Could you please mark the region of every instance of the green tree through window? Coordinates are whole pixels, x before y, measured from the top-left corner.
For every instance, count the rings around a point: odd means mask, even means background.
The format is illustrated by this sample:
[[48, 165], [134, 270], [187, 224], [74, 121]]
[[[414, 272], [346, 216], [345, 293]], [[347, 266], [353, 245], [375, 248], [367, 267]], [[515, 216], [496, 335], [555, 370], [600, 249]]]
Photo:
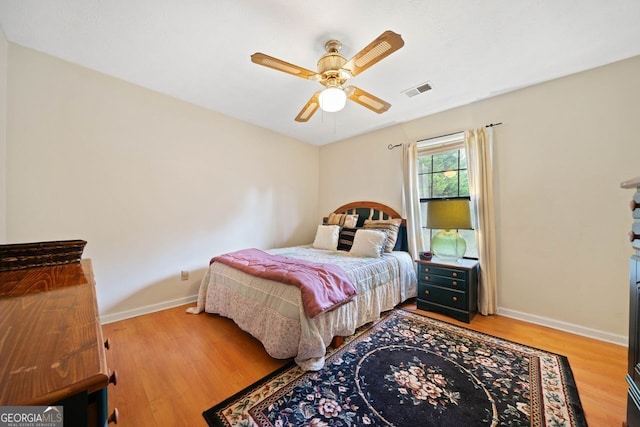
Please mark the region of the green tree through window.
[[419, 156], [418, 174], [420, 182], [420, 199], [432, 199], [462, 197], [469, 197], [467, 166], [465, 151], [464, 148], [452, 151], [430, 155]]

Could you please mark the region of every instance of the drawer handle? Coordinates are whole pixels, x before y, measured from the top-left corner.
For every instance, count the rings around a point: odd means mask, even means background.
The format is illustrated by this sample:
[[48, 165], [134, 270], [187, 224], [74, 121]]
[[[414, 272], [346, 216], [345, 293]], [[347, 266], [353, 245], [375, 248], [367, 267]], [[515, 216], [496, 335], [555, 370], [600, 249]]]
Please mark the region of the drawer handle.
[[635, 240], [640, 239], [640, 234], [637, 234], [632, 231], [630, 231], [628, 237], [629, 235], [629, 241], [632, 242]]
[[452, 299], [454, 302], [457, 301], [458, 301], [458, 297], [457, 296], [453, 296]]
[[429, 289], [428, 291], [427, 289], [425, 292], [426, 295], [429, 295], [430, 293]]
[[119, 418], [119, 412], [117, 408], [114, 408], [113, 412], [112, 413], [108, 418], [107, 421], [110, 425], [110, 423], [118, 424]]
[[452, 274], [453, 277], [457, 277], [458, 275], [458, 273], [454, 272]]
[[458, 284], [458, 282], [456, 281], [452, 281], [452, 285], [455, 286], [459, 285]]
[[114, 386], [117, 385], [118, 381], [118, 375], [116, 371], [112, 371], [108, 378], [108, 382], [114, 385]]
[[425, 278], [425, 280], [430, 280], [430, 276], [426, 275]]
[[111, 342], [109, 338], [107, 338], [104, 342], [104, 346], [108, 351], [111, 347]]
[[630, 203], [630, 207], [633, 212], [636, 209], [640, 208], [640, 202], [636, 201], [637, 200], [632, 200]]
[[424, 268], [425, 272], [429, 272], [430, 270], [430, 268], [428, 267], [426, 267]]

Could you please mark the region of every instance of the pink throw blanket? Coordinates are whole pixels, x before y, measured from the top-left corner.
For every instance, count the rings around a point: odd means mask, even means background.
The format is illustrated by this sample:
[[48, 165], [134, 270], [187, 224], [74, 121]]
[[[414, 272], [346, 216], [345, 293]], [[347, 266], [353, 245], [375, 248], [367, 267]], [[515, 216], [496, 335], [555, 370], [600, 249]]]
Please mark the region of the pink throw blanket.
[[356, 290], [343, 269], [336, 265], [316, 263], [269, 254], [257, 249], [245, 249], [212, 258], [210, 263], [219, 262], [240, 270], [248, 274], [296, 286], [301, 290], [302, 300], [306, 314], [311, 318], [325, 311], [330, 310], [350, 301], [356, 295]]

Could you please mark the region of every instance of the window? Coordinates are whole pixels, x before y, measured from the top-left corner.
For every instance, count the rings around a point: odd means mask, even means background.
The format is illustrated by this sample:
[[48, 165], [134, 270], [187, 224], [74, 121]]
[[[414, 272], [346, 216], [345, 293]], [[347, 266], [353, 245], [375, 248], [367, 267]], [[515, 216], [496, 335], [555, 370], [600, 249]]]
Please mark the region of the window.
[[[459, 133], [418, 142], [418, 170], [419, 192], [423, 221], [427, 216], [427, 202], [434, 199], [453, 198], [463, 198], [470, 199], [468, 180], [466, 153], [464, 147], [464, 133]], [[478, 258], [477, 244], [474, 230], [458, 230], [461, 236], [465, 239], [467, 246], [465, 257], [472, 258]], [[430, 250], [431, 237], [440, 230], [430, 229], [423, 225], [423, 236], [426, 250]]]

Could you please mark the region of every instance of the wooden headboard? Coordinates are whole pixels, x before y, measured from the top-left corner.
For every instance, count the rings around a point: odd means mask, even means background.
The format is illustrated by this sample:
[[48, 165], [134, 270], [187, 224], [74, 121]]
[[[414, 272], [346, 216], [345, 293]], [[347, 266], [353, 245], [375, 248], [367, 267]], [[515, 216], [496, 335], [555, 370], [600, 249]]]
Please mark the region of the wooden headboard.
[[[365, 219], [381, 219], [402, 218], [400, 214], [392, 208], [381, 203], [369, 201], [356, 201], [344, 205], [333, 211], [337, 214], [342, 213], [355, 214], [359, 214], [358, 226], [362, 226]], [[406, 220], [403, 218], [402, 224], [406, 226]]]
[[[397, 211], [390, 207], [381, 203], [370, 201], [356, 201], [343, 205], [333, 211], [337, 214], [359, 214], [357, 227], [362, 227], [365, 220], [370, 219], [375, 220], [384, 219], [403, 218], [394, 250], [401, 251], [408, 251], [408, 241], [407, 237], [406, 220]], [[326, 223], [327, 219], [325, 216], [324, 220]]]

